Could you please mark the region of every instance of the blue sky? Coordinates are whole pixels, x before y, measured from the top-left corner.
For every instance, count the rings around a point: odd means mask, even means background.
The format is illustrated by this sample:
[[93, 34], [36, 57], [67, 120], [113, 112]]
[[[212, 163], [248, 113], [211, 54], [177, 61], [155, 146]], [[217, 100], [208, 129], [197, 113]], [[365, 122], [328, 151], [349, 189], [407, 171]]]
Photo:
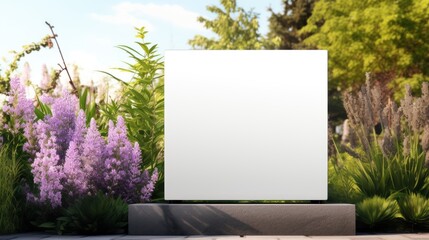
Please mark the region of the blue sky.
[[[210, 35], [196, 20], [196, 16], [205, 16], [210, 18], [210, 14], [206, 11], [206, 5], [220, 5], [218, 0], [193, 0], [176, 1], [172, 0], [142, 0], [138, 1], [96, 0], [85, 1], [81, 0], [72, 1], [38, 0], [17, 0], [15, 1], [0, 1], [0, 29], [2, 33], [0, 43], [0, 57], [10, 60], [9, 50], [20, 50], [22, 45], [39, 40], [51, 32], [44, 22], [47, 21], [55, 26], [55, 30], [66, 60], [67, 64], [77, 64], [80, 68], [81, 77], [84, 82], [91, 80], [97, 81], [101, 75], [94, 70], [108, 70], [113, 67], [121, 66], [122, 62], [127, 60], [127, 56], [113, 46], [121, 44], [132, 44], [135, 40], [135, 33], [134, 26], [145, 25], [149, 31], [147, 38], [150, 42], [158, 44], [160, 53], [167, 49], [191, 49], [187, 42], [196, 34]], [[54, 67], [61, 61], [56, 49], [45, 50], [27, 56], [22, 62], [29, 62], [33, 79], [37, 82], [41, 75], [41, 66], [45, 63], [49, 68]], [[281, 11], [281, 0], [267, 0], [263, 1], [237, 0], [238, 5], [247, 10], [251, 9], [260, 14], [260, 29], [263, 34], [268, 31], [268, 24], [267, 19], [270, 15], [266, 8], [271, 7], [277, 11]], [[3, 58], [0, 62], [0, 68], [4, 70], [5, 62]]]

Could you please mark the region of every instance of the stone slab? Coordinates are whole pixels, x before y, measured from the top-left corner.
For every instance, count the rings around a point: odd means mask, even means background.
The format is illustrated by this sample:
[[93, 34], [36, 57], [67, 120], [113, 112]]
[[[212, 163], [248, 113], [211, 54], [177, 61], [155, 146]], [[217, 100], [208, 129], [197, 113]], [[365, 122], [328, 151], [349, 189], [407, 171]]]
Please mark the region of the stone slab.
[[237, 235], [304, 235], [308, 236], [345, 235], [355, 235], [355, 205], [351, 204], [130, 204], [129, 209], [129, 234], [134, 235]]

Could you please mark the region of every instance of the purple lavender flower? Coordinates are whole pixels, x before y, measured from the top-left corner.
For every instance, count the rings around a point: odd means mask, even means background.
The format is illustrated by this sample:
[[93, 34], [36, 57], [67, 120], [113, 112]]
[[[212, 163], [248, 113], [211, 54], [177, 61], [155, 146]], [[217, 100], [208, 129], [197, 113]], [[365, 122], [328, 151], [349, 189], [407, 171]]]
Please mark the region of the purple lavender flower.
[[60, 159], [59, 155], [57, 153], [57, 148], [55, 132], [49, 131], [50, 127], [42, 121], [39, 121], [36, 126], [38, 137], [38, 143], [40, 147], [40, 151], [36, 153], [36, 157], [31, 165], [34, 178], [34, 183], [39, 186], [39, 197], [35, 198], [39, 202], [49, 202], [53, 208], [61, 206], [62, 202], [62, 197], [61, 192], [63, 188], [62, 182], [64, 178], [64, 175], [62, 166], [58, 164]]
[[[33, 156], [35, 156], [35, 155], [39, 149], [39, 147], [37, 143], [37, 137], [36, 130], [34, 126], [34, 122], [33, 121], [29, 121], [25, 123], [24, 132], [24, 136], [27, 140], [24, 144], [22, 149]], [[33, 162], [31, 161], [33, 160], [29, 159], [30, 162]]]
[[159, 170], [155, 169], [152, 174], [150, 178], [149, 179], [149, 174], [148, 170], [145, 170], [143, 173], [144, 178], [143, 176], [142, 182], [144, 185], [141, 189], [141, 193], [140, 200], [143, 202], [149, 202], [152, 196], [153, 192], [155, 188], [155, 185], [158, 179], [158, 171]]
[[105, 142], [98, 130], [95, 120], [91, 119], [90, 123], [90, 127], [88, 129], [82, 145], [81, 162], [82, 160], [82, 169], [88, 178], [90, 178], [91, 184], [90, 189], [97, 191], [94, 188], [102, 186], [104, 184], [102, 180], [102, 165], [103, 156], [105, 148]]
[[10, 89], [8, 100], [7, 98], [8, 103], [3, 106], [3, 112], [11, 116], [11, 123], [6, 125], [3, 127], [13, 133], [16, 133], [25, 127], [25, 122], [33, 121], [34, 115], [34, 108], [33, 101], [26, 98], [26, 94], [25, 87], [21, 83], [20, 78], [12, 78], [10, 81]]
[[147, 170], [142, 173], [140, 169], [141, 161], [141, 151], [138, 143], [133, 144], [128, 140], [126, 127], [123, 117], [118, 117], [116, 125], [110, 120], [109, 125], [107, 143], [98, 130], [96, 121], [92, 118], [88, 129], [86, 125], [86, 115], [81, 109], [76, 117], [78, 99], [69, 93], [64, 92], [62, 96], [57, 98], [48, 96], [44, 96], [41, 101], [50, 106], [52, 111], [52, 116], [47, 116], [35, 123], [28, 121], [25, 126], [24, 134], [27, 139], [24, 149], [33, 154], [35, 158], [31, 165], [34, 178], [34, 182], [37, 187], [36, 192], [28, 192], [27, 199], [40, 203], [51, 204], [53, 208], [61, 206], [63, 197], [67, 197], [72, 199], [85, 194], [92, 194], [100, 190], [113, 197], [119, 197], [128, 202], [150, 201], [158, 176], [158, 171], [155, 169], [151, 176]]
[[136, 160], [132, 158], [139, 155], [139, 153], [135, 152], [132, 145], [127, 138], [127, 133], [125, 123], [123, 118], [120, 115], [117, 120], [116, 128], [112, 121], [109, 122], [109, 128], [105, 156], [106, 158], [104, 164], [104, 180], [107, 187], [107, 190], [110, 195], [119, 196], [127, 201], [132, 201], [133, 195], [129, 191], [136, 188], [137, 177], [136, 174], [140, 174], [136, 170], [139, 166], [140, 159]]
[[48, 90], [51, 86], [51, 81], [46, 64], [43, 64], [42, 67], [42, 79], [40, 83], [40, 88], [44, 90]]
[[109, 127], [108, 136], [105, 154], [104, 171], [104, 178], [105, 188], [108, 194], [114, 196], [118, 196], [129, 202], [135, 202], [142, 201], [146, 202], [150, 201], [158, 176], [157, 170], [156, 169], [150, 177], [149, 173], [146, 169], [143, 173], [140, 171], [141, 159], [141, 151], [137, 142], [134, 146], [130, 143], [127, 137], [127, 133], [125, 123], [123, 118], [119, 115], [116, 126], [116, 128], [112, 121], [109, 122]]
[[[56, 98], [53, 99], [51, 107], [52, 112], [52, 116], [47, 116], [45, 120], [48, 124], [51, 130], [51, 131], [55, 131], [58, 138], [56, 139], [58, 147], [58, 153], [60, 157], [61, 162], [65, 161], [64, 160], [65, 154], [68, 147], [69, 142], [72, 140], [74, 132], [77, 108], [78, 99], [73, 95], [65, 91], [64, 91], [62, 97]], [[49, 100], [46, 97], [45, 100]]]
[[141, 159], [141, 151], [138, 143], [136, 141], [135, 143], [132, 152], [131, 162], [130, 167], [130, 180], [128, 188], [129, 187], [130, 188], [139, 184], [140, 184], [141, 180], [141, 173], [140, 169]]
[[80, 110], [76, 119], [75, 123], [75, 127], [74, 132], [72, 137], [72, 141], [75, 142], [76, 145], [78, 149], [81, 149], [81, 147], [85, 139], [86, 131], [87, 131], [86, 126], [86, 118], [85, 114], [83, 110]]
[[64, 174], [66, 179], [65, 186], [66, 192], [71, 196], [78, 196], [83, 194], [87, 192], [88, 186], [88, 179], [82, 167], [81, 157], [80, 157], [77, 145], [74, 141], [71, 141], [68, 149], [66, 153], [66, 156], [64, 164]]
[[51, 105], [55, 102], [55, 97], [52, 96], [47, 94], [42, 94], [44, 95], [40, 96], [41, 103], [42, 101], [44, 104]]
[[23, 71], [21, 75], [20, 81], [22, 85], [28, 85], [28, 84], [30, 81], [31, 75], [31, 71], [30, 66], [28, 62], [25, 62], [23, 67]]

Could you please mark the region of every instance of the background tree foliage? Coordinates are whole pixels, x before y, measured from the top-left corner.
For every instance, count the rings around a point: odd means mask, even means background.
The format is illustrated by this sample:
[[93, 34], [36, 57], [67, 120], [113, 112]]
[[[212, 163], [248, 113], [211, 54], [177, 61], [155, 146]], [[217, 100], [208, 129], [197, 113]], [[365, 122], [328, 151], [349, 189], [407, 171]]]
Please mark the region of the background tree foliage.
[[[220, 0], [222, 7], [212, 6], [208, 6], [207, 9], [218, 16], [211, 21], [200, 16], [199, 21], [204, 23], [205, 27], [213, 32], [218, 36], [217, 39], [196, 35], [189, 43], [193, 48], [206, 49], [300, 49], [304, 48], [303, 40], [312, 33], [301, 33], [298, 31], [305, 26], [311, 14], [314, 5], [317, 0], [283, 0], [283, 12], [277, 13], [270, 9], [271, 13], [269, 31], [266, 37], [260, 35], [257, 14], [250, 12], [246, 12], [243, 8], [237, 7], [236, 0]], [[345, 112], [338, 92], [334, 92], [329, 94], [329, 111], [330, 119], [340, 119], [345, 117]]]
[[216, 37], [207, 37], [200, 35], [196, 35], [193, 39], [189, 40], [189, 44], [194, 48], [199, 49], [209, 49], [213, 50], [218, 49], [256, 49], [271, 48], [273, 44], [266, 40], [259, 32], [259, 26], [258, 15], [252, 11], [247, 11], [242, 8], [237, 6], [236, 0], [221, 0], [221, 7], [211, 5], [206, 7], [208, 11], [217, 15], [214, 19], [210, 20], [200, 16], [197, 20], [204, 24], [205, 28], [210, 30], [218, 36]]
[[307, 19], [311, 16], [314, 3], [318, 0], [282, 0], [283, 8], [283, 12], [276, 13], [270, 8], [271, 15], [269, 19], [269, 29], [268, 38], [274, 41], [278, 41], [279, 45], [277, 47], [280, 49], [300, 49], [304, 48], [302, 41], [309, 35], [307, 34], [299, 34], [299, 30], [304, 27], [307, 23]]
[[330, 88], [338, 91], [362, 84], [365, 79], [365, 72], [372, 72], [376, 79], [385, 83], [391, 82], [392, 91], [403, 90], [396, 88], [409, 79], [414, 79], [414, 87], [418, 88], [422, 81], [428, 80], [429, 68], [429, 11], [429, 0], [367, 0], [359, 1], [337, 0], [320, 0], [315, 4], [312, 16], [308, 19], [308, 23], [300, 33], [312, 35], [303, 42], [319, 49], [327, 49], [329, 53]]

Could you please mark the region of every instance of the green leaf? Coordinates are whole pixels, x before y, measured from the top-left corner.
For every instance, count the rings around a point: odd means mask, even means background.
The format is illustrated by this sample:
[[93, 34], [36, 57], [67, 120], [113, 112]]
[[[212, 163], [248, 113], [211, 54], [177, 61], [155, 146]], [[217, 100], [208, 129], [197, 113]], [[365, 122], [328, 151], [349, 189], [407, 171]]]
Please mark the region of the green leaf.
[[54, 229], [56, 228], [56, 224], [53, 222], [46, 222], [44, 223], [43, 223], [39, 225], [38, 226], [38, 227], [43, 228], [50, 229]]
[[151, 53], [147, 45], [148, 44], [137, 42], [136, 42], [144, 51], [146, 54], [147, 55], [149, 55]]
[[79, 103], [80, 109], [85, 110], [86, 110], [86, 106], [88, 93], [88, 88], [84, 88], [82, 93], [79, 98]]
[[39, 120], [43, 119], [45, 115], [42, 111], [37, 108], [35, 108], [34, 111], [36, 115], [37, 119], [38, 120]]
[[111, 77], [119, 82], [120, 82], [126, 85], [130, 85], [128, 83], [124, 81], [109, 73], [104, 71], [99, 71], [97, 72], [103, 73]]

